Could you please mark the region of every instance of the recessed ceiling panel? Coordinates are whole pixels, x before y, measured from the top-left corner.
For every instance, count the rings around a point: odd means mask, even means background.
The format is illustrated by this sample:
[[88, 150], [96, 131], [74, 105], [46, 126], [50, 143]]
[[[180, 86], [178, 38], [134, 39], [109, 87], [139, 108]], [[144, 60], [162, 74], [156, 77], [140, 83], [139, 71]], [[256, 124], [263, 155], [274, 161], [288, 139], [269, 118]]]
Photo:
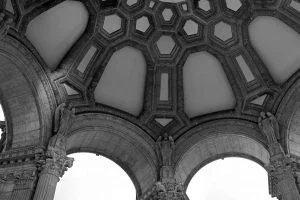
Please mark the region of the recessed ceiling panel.
[[113, 54], [107, 65], [95, 90], [94, 94], [96, 102], [100, 103], [125, 111], [134, 115], [138, 115], [142, 109], [143, 103], [144, 88], [146, 72], [146, 63], [143, 54], [138, 50], [134, 48], [130, 47], [124, 47]]
[[199, 0], [198, 3], [198, 7], [203, 10], [205, 11], [209, 11], [211, 8], [210, 4], [208, 0]]
[[254, 80], [255, 78], [253, 74], [248, 65], [244, 59], [242, 55], [240, 55], [236, 57], [236, 60], [243, 74], [247, 81], [248, 82], [250, 82]]
[[206, 52], [200, 52], [198, 53], [194, 53], [189, 56], [184, 66], [183, 71], [184, 95], [184, 105], [185, 111], [189, 117], [193, 117], [201, 115], [218, 111], [230, 109], [234, 108], [236, 101], [233, 92], [225, 74], [220, 63], [215, 57], [210, 54]]
[[284, 82], [295, 72], [296, 72], [300, 65], [300, 35], [295, 31], [287, 25], [281, 21], [275, 18], [267, 16], [258, 17], [250, 24], [249, 29], [250, 38], [251, 42], [258, 53], [266, 65], [275, 82], [280, 83]]
[[295, 9], [299, 12], [300, 12], [300, 2], [295, 1], [297, 0], [292, 0], [290, 6]]
[[169, 77], [168, 73], [163, 73], [161, 74], [160, 93], [160, 101], [168, 101], [169, 93], [169, 87], [168, 83], [169, 81]]
[[263, 105], [264, 102], [267, 96], [266, 94], [261, 96], [260, 96], [252, 101], [251, 102], [252, 104], [261, 105], [259, 106]]
[[155, 122], [156, 121], [163, 126], [166, 126], [172, 121], [174, 120], [171, 118], [155, 118]]
[[86, 28], [88, 21], [88, 12], [84, 5], [80, 2], [76, 1], [65, 1], [43, 13], [34, 19], [30, 22], [27, 28], [26, 35], [30, 41], [35, 47], [48, 65], [52, 69], [56, 68], [59, 63], [64, 56], [71, 47], [82, 34]]
[[97, 50], [95, 46], [91, 46], [88, 51], [83, 58], [79, 64], [77, 68], [77, 70], [81, 72], [82, 73], [84, 73], [88, 65], [96, 52], [96, 50]]

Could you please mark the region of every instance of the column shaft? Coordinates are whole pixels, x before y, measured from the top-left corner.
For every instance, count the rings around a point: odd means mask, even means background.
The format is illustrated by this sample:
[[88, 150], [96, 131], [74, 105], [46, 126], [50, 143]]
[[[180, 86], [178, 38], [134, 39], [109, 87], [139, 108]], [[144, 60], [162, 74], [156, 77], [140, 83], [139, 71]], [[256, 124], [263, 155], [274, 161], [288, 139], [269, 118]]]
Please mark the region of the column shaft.
[[47, 174], [45, 173], [40, 176], [36, 190], [36, 192], [34, 196], [34, 200], [53, 200], [54, 198], [57, 183], [59, 180], [60, 179], [56, 176], [52, 174]]

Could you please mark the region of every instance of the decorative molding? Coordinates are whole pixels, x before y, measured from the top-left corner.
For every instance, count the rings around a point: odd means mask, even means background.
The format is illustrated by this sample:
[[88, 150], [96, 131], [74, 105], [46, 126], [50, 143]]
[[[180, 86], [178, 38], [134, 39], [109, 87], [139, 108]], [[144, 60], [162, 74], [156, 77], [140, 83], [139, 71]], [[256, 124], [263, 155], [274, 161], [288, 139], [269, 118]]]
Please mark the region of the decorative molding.
[[157, 181], [154, 186], [139, 199], [140, 200], [188, 200], [188, 198], [183, 187], [183, 185], [175, 181], [167, 181], [163, 182]]

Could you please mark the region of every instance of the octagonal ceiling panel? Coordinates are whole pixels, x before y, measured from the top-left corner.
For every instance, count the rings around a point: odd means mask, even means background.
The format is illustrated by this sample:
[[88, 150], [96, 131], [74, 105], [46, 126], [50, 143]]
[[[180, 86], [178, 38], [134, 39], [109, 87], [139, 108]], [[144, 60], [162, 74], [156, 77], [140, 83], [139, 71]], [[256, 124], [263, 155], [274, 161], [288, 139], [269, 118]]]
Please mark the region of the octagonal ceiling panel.
[[250, 40], [252, 44], [266, 65], [275, 82], [280, 84], [284, 82], [295, 72], [299, 69], [300, 57], [300, 35], [295, 31], [287, 25], [281, 21], [275, 18], [267, 16], [258, 17], [250, 24], [249, 29]]
[[79, 38], [82, 34], [86, 28], [88, 21], [89, 15], [87, 10], [84, 5], [80, 2], [76, 1], [65, 1], [43, 13], [32, 20], [28, 25], [26, 32], [26, 36], [34, 46], [51, 69], [55, 69], [66, 53]]
[[145, 83], [146, 69], [146, 63], [143, 54], [138, 50], [134, 48], [130, 47], [124, 47], [113, 54], [108, 63], [94, 92], [94, 96], [97, 103], [101, 103], [124, 111], [136, 116], [140, 113], [143, 106], [144, 87]]
[[234, 108], [236, 101], [233, 92], [221, 65], [217, 59], [213, 56], [207, 52], [200, 52], [192, 54], [188, 57], [183, 69], [184, 100], [184, 108], [187, 115], [192, 118], [193, 117], [205, 114]]

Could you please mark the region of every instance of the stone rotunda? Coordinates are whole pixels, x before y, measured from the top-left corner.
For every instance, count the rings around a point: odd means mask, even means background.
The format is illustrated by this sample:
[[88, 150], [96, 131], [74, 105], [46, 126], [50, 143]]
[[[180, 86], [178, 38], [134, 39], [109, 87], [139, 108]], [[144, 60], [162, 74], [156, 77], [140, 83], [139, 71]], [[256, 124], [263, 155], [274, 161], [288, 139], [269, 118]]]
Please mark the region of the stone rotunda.
[[75, 162], [68, 154], [80, 152], [88, 152], [106, 156], [124, 169], [135, 185], [137, 200], [187, 200], [186, 188], [194, 174], [206, 164], [220, 158], [235, 156], [247, 158], [263, 166], [269, 174], [269, 192], [280, 200], [300, 200], [300, 0], [185, 0], [179, 1], [141, 0], [0, 0], [0, 100], [6, 119], [0, 122], [2, 133], [0, 143], [0, 200], [53, 200], [57, 182]]

